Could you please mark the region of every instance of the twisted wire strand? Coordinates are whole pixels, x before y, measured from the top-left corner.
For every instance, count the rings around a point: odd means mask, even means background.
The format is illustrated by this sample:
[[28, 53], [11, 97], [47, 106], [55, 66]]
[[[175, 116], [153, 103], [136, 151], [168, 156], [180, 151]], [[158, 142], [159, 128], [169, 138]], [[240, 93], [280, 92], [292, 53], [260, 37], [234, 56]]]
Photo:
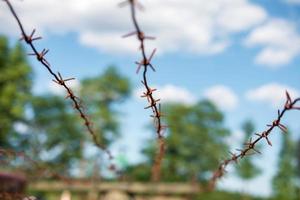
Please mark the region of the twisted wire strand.
[[287, 112], [287, 111], [294, 110], [300, 110], [300, 106], [296, 106], [297, 102], [300, 102], [300, 98], [295, 98], [297, 99], [292, 100], [289, 93], [287, 91], [286, 94], [286, 99], [285, 104], [282, 110], [278, 110], [277, 114], [278, 114], [277, 118], [270, 124], [267, 124], [268, 129], [260, 133], [256, 133], [257, 138], [253, 140], [252, 138], [248, 139], [250, 140], [243, 145], [246, 146], [242, 149], [238, 149], [236, 150], [240, 153], [231, 153], [230, 151], [231, 157], [227, 159], [226, 159], [220, 163], [218, 167], [213, 174], [209, 182], [208, 189], [210, 191], [214, 190], [216, 186], [217, 181], [221, 178], [223, 177], [226, 172], [226, 169], [228, 165], [234, 162], [237, 163], [241, 158], [242, 160], [245, 156], [249, 156], [258, 153], [262, 153], [255, 149], [256, 145], [262, 140], [265, 140], [269, 146], [272, 146], [272, 144], [269, 138], [268, 139], [269, 136], [275, 128], [279, 128], [282, 132], [283, 133], [287, 134], [287, 127], [281, 123], [281, 121], [284, 116]]
[[161, 106], [159, 103], [160, 99], [154, 98], [153, 93], [158, 90], [150, 87], [148, 81], [148, 77], [147, 77], [149, 69], [155, 72], [155, 68], [153, 66], [151, 62], [156, 52], [156, 49], [153, 50], [149, 57], [146, 54], [145, 40], [152, 40], [156, 38], [150, 36], [146, 36], [142, 30], [137, 20], [136, 13], [136, 8], [143, 9], [143, 6], [136, 0], [128, 0], [121, 3], [120, 2], [120, 6], [125, 6], [123, 5], [129, 4], [130, 7], [131, 17], [135, 30], [134, 31], [123, 36], [123, 37], [127, 37], [131, 36], [136, 35], [138, 40], [140, 44], [139, 47], [141, 54], [142, 58], [140, 62], [135, 62], [138, 66], [136, 71], [138, 74], [141, 69], [143, 70], [142, 75], [142, 83], [144, 87], [145, 91], [141, 97], [147, 99], [148, 105], [145, 109], [151, 109], [153, 114], [149, 116], [154, 119], [155, 130], [157, 135], [158, 151], [154, 159], [154, 163], [152, 169], [152, 181], [160, 181], [160, 170], [165, 151], [165, 143], [163, 134], [167, 127], [166, 125], [163, 125], [162, 120], [163, 114], [161, 111]]
[[[33, 52], [28, 55], [35, 56], [37, 61], [41, 63], [47, 70], [53, 78], [53, 82], [64, 88], [67, 94], [65, 99], [69, 99], [72, 101], [74, 110], [77, 110], [80, 117], [83, 121], [86, 128], [89, 134], [91, 135], [93, 143], [105, 153], [112, 162], [113, 156], [106, 146], [99, 141], [97, 137], [96, 133], [92, 126], [92, 123], [87, 114], [85, 113], [82, 101], [79, 97], [76, 96], [69, 86], [67, 86], [67, 82], [76, 79], [74, 78], [63, 78], [59, 72], [56, 74], [52, 69], [50, 64], [47, 60], [45, 56], [49, 51], [49, 49], [43, 49], [40, 53], [34, 44], [35, 41], [43, 38], [41, 37], [35, 37], [35, 28], [30, 35], [26, 33], [23, 24], [18, 16], [9, 0], [3, 0], [7, 5], [11, 13], [17, 22], [17, 23], [22, 35], [21, 40], [24, 40], [26, 44], [30, 47]], [[114, 169], [113, 164], [109, 164], [112, 166], [109, 168]]]

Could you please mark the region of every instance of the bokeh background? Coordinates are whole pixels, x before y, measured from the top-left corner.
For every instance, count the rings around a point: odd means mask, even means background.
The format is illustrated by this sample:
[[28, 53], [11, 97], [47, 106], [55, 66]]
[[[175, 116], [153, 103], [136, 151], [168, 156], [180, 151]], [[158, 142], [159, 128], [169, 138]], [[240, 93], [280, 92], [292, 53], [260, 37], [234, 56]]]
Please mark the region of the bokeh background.
[[[55, 71], [59, 71], [65, 77], [73, 77], [77, 79], [67, 83], [81, 97], [92, 120], [102, 142], [106, 144], [116, 157], [114, 161], [120, 174], [116, 175], [107, 169], [108, 159], [93, 144], [68, 100], [64, 100], [65, 92], [55, 83], [45, 69], [32, 57], [25, 55], [31, 51], [19, 42], [20, 34], [16, 23], [4, 2], [0, 2], [0, 69], [0, 135], [0, 147], [24, 152], [41, 165], [74, 178], [102, 177], [106, 180], [116, 180], [119, 176], [132, 181], [149, 181], [155, 148], [155, 134], [149, 111], [144, 109], [148, 103], [140, 97], [143, 91], [140, 74], [136, 74], [135, 62], [141, 59], [136, 37], [125, 38], [120, 37], [134, 30], [128, 7], [120, 8], [117, 0], [91, 0], [87, 1], [71, 0], [25, 0], [12, 2], [28, 33], [36, 27], [38, 36], [43, 36], [43, 40], [35, 42], [39, 49], [49, 48], [48, 60]], [[156, 72], [149, 71], [149, 84], [159, 90], [154, 95], [161, 100], [163, 110], [166, 114], [165, 121], [170, 127], [166, 133], [167, 151], [162, 170], [162, 182], [182, 182], [197, 181], [204, 186], [221, 160], [237, 149], [255, 133], [266, 129], [266, 124], [271, 123], [284, 103], [286, 89], [293, 98], [300, 96], [299, 66], [300, 44], [300, 1], [296, 0], [188, 0], [140, 0], [145, 9], [136, 15], [142, 28], [148, 35], [157, 37], [155, 41], [147, 41], [146, 46], [148, 54], [157, 47], [157, 55], [152, 59]], [[270, 138], [273, 146], [269, 146], [263, 141], [258, 149], [263, 153], [248, 158], [236, 165], [229, 167], [226, 176], [218, 182], [218, 189], [234, 194], [244, 194], [249, 198], [256, 196], [264, 198], [299, 199], [300, 145], [299, 113], [291, 110], [284, 118], [283, 122], [289, 129], [289, 134], [281, 134], [280, 130], [275, 130]], [[34, 177], [32, 163], [20, 158], [8, 157], [3, 154], [1, 168], [2, 172], [24, 171]]]

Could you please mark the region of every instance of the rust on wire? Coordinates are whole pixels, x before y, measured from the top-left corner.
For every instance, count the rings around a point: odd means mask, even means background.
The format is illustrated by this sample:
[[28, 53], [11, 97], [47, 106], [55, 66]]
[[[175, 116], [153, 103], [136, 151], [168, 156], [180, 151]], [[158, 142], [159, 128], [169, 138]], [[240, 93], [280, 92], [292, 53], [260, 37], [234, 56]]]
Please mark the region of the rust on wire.
[[226, 171], [226, 167], [231, 163], [233, 162], [237, 163], [239, 159], [241, 159], [245, 157], [256, 153], [260, 153], [259, 151], [255, 149], [257, 143], [264, 139], [265, 139], [268, 145], [272, 147], [272, 144], [268, 137], [275, 128], [279, 128], [282, 132], [283, 133], [287, 133], [287, 127], [281, 123], [281, 121], [286, 112], [290, 110], [300, 110], [300, 106], [296, 106], [297, 102], [300, 102], [300, 98], [298, 98], [294, 100], [292, 100], [288, 92], [286, 90], [286, 99], [285, 104], [282, 110], [283, 111], [278, 110], [278, 115], [276, 119], [270, 124], [267, 125], [268, 129], [262, 132], [261, 134], [258, 133], [254, 134], [258, 137], [254, 140], [253, 141], [251, 137], [249, 141], [244, 144], [245, 145], [244, 149], [237, 149], [238, 153], [239, 154], [231, 153], [231, 157], [221, 162], [217, 169], [213, 174], [212, 178], [211, 178], [209, 183], [208, 188], [210, 191], [215, 189], [217, 181], [224, 175]]
[[21, 36], [20, 40], [24, 40], [29, 47], [30, 47], [33, 52], [28, 55], [35, 56], [38, 61], [44, 66], [53, 77], [53, 81], [57, 84], [64, 88], [66, 90], [67, 94], [66, 98], [70, 99], [73, 103], [73, 108], [78, 111], [79, 115], [82, 119], [84, 121], [84, 125], [87, 129], [89, 133], [92, 137], [93, 143], [107, 154], [110, 160], [114, 159], [111, 153], [105, 146], [105, 145], [100, 143], [92, 126], [92, 124], [90, 120], [86, 114], [85, 114], [80, 98], [75, 95], [71, 88], [67, 86], [66, 82], [71, 81], [69, 80], [73, 80], [76, 78], [66, 78], [68, 79], [63, 78], [61, 74], [59, 73], [56, 74], [51, 68], [50, 64], [45, 57], [46, 55], [49, 51], [48, 49], [43, 49], [40, 53], [37, 49], [33, 42], [37, 40], [42, 39], [42, 37], [36, 37], [35, 34], [36, 30], [34, 29], [31, 33], [30, 35], [26, 34], [25, 30], [21, 22], [12, 5], [9, 0], [3, 0], [7, 5], [12, 14], [16, 20], [19, 27], [21, 31]]
[[136, 16], [136, 8], [143, 9], [143, 6], [136, 0], [127, 0], [119, 4], [122, 7], [129, 3], [131, 13], [131, 17], [135, 30], [123, 36], [123, 37], [136, 36], [141, 46], [139, 46], [142, 56], [141, 61], [137, 62], [136, 61], [137, 67], [136, 73], [139, 73], [143, 67], [143, 73], [142, 77], [143, 77], [142, 83], [145, 89], [145, 91], [141, 97], [146, 98], [149, 104], [144, 109], [151, 109], [153, 113], [151, 116], [154, 120], [155, 127], [158, 140], [157, 139], [158, 145], [158, 152], [154, 160], [154, 164], [152, 168], [152, 181], [160, 181], [160, 171], [161, 165], [165, 150], [165, 145], [163, 133], [167, 126], [163, 125], [161, 119], [163, 115], [161, 112], [161, 107], [159, 103], [160, 99], [154, 99], [153, 93], [156, 89], [149, 87], [148, 80], [147, 76], [149, 68], [155, 72], [155, 69], [151, 62], [156, 52], [156, 49], [153, 50], [149, 57], [146, 55], [145, 40], [152, 40], [156, 38], [150, 36], [146, 36], [144, 32], [141, 29], [138, 23]]
[[152, 173], [152, 180], [154, 181], [158, 181], [160, 178], [160, 173], [162, 161], [164, 156], [165, 148], [165, 142], [163, 137], [157, 139], [158, 141], [158, 152], [155, 157], [154, 160], [154, 165], [153, 165], [151, 173]]

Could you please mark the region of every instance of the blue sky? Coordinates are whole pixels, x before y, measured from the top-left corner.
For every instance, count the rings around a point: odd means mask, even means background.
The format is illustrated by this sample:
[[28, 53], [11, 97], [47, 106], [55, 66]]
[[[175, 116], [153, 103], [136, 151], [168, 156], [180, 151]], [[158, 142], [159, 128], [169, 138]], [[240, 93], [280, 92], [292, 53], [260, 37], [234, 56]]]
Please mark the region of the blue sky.
[[[142, 28], [148, 33], [157, 37], [155, 41], [147, 42], [148, 54], [154, 48], [158, 48], [158, 54], [153, 60], [153, 64], [156, 68], [157, 73], [149, 72], [150, 84], [160, 89], [158, 95], [164, 102], [177, 101], [188, 104], [207, 98], [214, 102], [225, 113], [227, 126], [234, 132], [229, 142], [233, 149], [238, 148], [243, 133], [240, 129], [241, 123], [248, 118], [256, 123], [258, 131], [265, 129], [265, 124], [270, 123], [276, 116], [276, 110], [281, 107], [286, 89], [294, 96], [300, 96], [299, 66], [300, 56], [300, 0], [214, 0], [210, 1], [200, 0], [150, 0], [141, 1], [147, 10], [138, 15]], [[145, 128], [149, 121], [149, 112], [143, 109], [147, 102], [137, 97], [141, 87], [141, 76], [135, 74], [136, 67], [133, 62], [141, 59], [135, 37], [122, 40], [121, 36], [131, 31], [133, 27], [131, 23], [128, 8], [117, 8], [118, 0], [92, 0], [88, 1], [72, 0], [61, 1], [57, 0], [27, 0], [25, 1], [12, 1], [16, 8], [28, 31], [37, 28], [37, 33], [44, 36], [37, 44], [39, 48], [49, 48], [50, 52], [47, 57], [54, 69], [67, 77], [74, 77], [78, 79], [99, 74], [109, 65], [115, 65], [132, 80], [135, 90], [129, 100], [119, 108], [122, 112], [122, 138], [112, 148], [115, 154], [126, 149], [126, 154], [131, 163], [142, 160], [139, 150], [147, 138], [154, 138], [154, 133]], [[256, 156], [256, 162], [264, 169], [264, 173], [256, 179], [243, 184], [229, 171], [227, 177], [220, 181], [219, 186], [245, 192], [249, 192], [261, 195], [269, 195], [271, 190], [270, 180], [276, 169], [277, 154], [280, 146], [280, 133], [275, 131], [272, 137], [273, 147], [264, 149], [263, 154]], [[31, 59], [35, 74], [35, 93], [50, 92], [61, 93], [51, 82], [51, 77], [35, 60]], [[18, 38], [19, 33], [16, 24], [5, 5], [0, 3], [0, 33], [8, 35], [13, 43]], [[300, 138], [299, 112], [292, 112], [283, 120], [290, 126], [294, 139]], [[80, 85], [74, 81], [73, 86]]]

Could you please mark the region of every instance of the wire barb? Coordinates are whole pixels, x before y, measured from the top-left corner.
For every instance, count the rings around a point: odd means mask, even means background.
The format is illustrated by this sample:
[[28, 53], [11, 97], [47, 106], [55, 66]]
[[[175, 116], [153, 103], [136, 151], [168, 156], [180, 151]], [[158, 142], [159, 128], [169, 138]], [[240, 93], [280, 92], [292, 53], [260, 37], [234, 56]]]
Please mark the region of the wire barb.
[[39, 40], [43, 38], [39, 36], [40, 37], [34, 37], [34, 35], [36, 31], [36, 29], [33, 29], [32, 33], [28, 36], [26, 35], [22, 35], [20, 39], [21, 41], [24, 40], [25, 40], [26, 43], [29, 44], [36, 40]]
[[268, 129], [264, 131], [260, 134], [259, 133], [255, 133], [256, 136], [259, 136], [254, 140], [253, 141], [251, 137], [249, 141], [249, 142], [244, 143], [245, 147], [244, 149], [237, 149], [238, 153], [239, 154], [230, 153], [231, 157], [227, 159], [220, 163], [218, 168], [217, 169], [213, 174], [209, 182], [208, 190], [210, 190], [210, 191], [214, 189], [219, 178], [220, 179], [224, 175], [226, 171], [225, 170], [228, 165], [232, 162], [238, 163], [237, 162], [238, 160], [250, 155], [257, 153], [261, 154], [262, 153], [255, 149], [256, 144], [263, 139], [267, 140], [267, 145], [272, 146], [272, 144], [268, 137], [276, 126], [277, 127], [284, 133], [287, 133], [287, 128], [285, 125], [281, 124], [281, 121], [285, 113], [290, 110], [300, 110], [298, 106], [295, 105], [299, 102], [300, 102], [300, 98], [298, 98], [294, 100], [292, 100], [288, 92], [286, 90], [286, 101], [282, 111], [278, 110], [277, 113], [278, 114], [277, 119], [275, 119], [272, 123], [267, 125]]
[[151, 61], [156, 51], [156, 49], [154, 49], [149, 58], [150, 59], [143, 59], [142, 61], [138, 62], [135, 63], [138, 65], [136, 72], [138, 74], [142, 66], [149, 66], [154, 72], [156, 71], [152, 64], [151, 65]]
[[144, 10], [145, 9], [143, 5], [136, 0], [126, 0], [118, 4], [121, 8], [131, 4], [135, 6], [140, 10]]
[[137, 72], [138, 74], [143, 67], [143, 77], [142, 84], [144, 85], [145, 91], [141, 96], [142, 98], [146, 98], [149, 104], [144, 109], [151, 109], [153, 114], [149, 116], [154, 119], [154, 124], [156, 131], [157, 137], [159, 141], [159, 150], [154, 160], [154, 164], [152, 170], [152, 180], [159, 181], [160, 177], [160, 168], [162, 160], [164, 155], [164, 151], [165, 147], [163, 134], [168, 126], [162, 125], [161, 118], [164, 116], [161, 111], [161, 107], [159, 103], [160, 99], [154, 99], [153, 93], [156, 89], [149, 87], [148, 80], [147, 76], [149, 67], [152, 71], [156, 71], [154, 67], [151, 62], [157, 50], [158, 49], [154, 49], [151, 53], [149, 57], [146, 54], [146, 50], [144, 40], [154, 40], [156, 37], [146, 36], [145, 34], [141, 29], [137, 21], [136, 14], [136, 8], [142, 8], [142, 7], [137, 0], [128, 0], [120, 3], [119, 6], [122, 7], [129, 4], [131, 11], [131, 17], [135, 30], [129, 33], [122, 36], [124, 38], [136, 35], [139, 42], [139, 48], [141, 52], [142, 56], [141, 61], [134, 63], [137, 64], [136, 74]]
[[7, 5], [13, 16], [17, 22], [18, 25], [20, 29], [21, 33], [22, 36], [20, 40], [24, 40], [29, 47], [30, 47], [33, 52], [28, 54], [28, 55], [35, 56], [37, 60], [38, 61], [44, 66], [53, 77], [52, 81], [59, 85], [65, 89], [67, 94], [65, 99], [69, 99], [71, 100], [73, 104], [73, 108], [78, 111], [80, 117], [81, 117], [88, 132], [91, 136], [95, 145], [108, 155], [109, 158], [113, 158], [109, 150], [102, 144], [98, 141], [98, 136], [97, 138], [96, 133], [92, 127], [92, 123], [87, 115], [84, 111], [82, 104], [82, 102], [73, 92], [70, 87], [69, 88], [65, 83], [76, 78], [70, 78], [64, 79], [61, 75], [60, 73], [54, 73], [52, 69], [50, 67], [50, 63], [46, 60], [45, 56], [49, 51], [49, 49], [43, 49], [40, 53], [32, 42], [43, 38], [41, 37], [34, 37], [36, 30], [34, 28], [30, 35], [26, 34], [25, 30], [22, 23], [9, 0], [3, 0]]

